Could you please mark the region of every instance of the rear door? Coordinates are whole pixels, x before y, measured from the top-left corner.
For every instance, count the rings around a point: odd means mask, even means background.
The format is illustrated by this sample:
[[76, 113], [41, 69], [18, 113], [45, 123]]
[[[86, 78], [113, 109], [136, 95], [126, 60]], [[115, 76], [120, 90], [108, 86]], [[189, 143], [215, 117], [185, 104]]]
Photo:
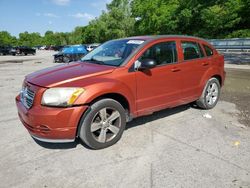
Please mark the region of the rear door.
[[183, 82], [182, 83], [182, 92], [181, 96], [182, 96], [183, 103], [186, 103], [191, 102], [197, 99], [201, 94], [201, 85], [200, 87], [201, 80], [206, 71], [209, 69], [210, 63], [206, 57], [205, 58], [204, 52], [201, 46], [197, 41], [193, 40], [180, 40], [179, 43], [182, 50], [180, 67], [182, 71]]

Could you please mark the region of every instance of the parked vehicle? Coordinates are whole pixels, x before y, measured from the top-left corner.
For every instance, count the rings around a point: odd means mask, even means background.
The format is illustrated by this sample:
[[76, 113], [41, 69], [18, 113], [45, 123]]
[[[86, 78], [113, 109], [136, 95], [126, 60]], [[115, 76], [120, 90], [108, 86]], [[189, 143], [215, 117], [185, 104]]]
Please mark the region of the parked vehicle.
[[58, 51], [60, 51], [65, 47], [61, 45], [57, 46], [52, 46], [51, 50]]
[[68, 46], [63, 48], [62, 51], [54, 55], [54, 63], [66, 63], [74, 61], [76, 61], [80, 60], [83, 56], [87, 54], [87, 50], [86, 50], [85, 46], [81, 45], [75, 45], [71, 46]]
[[10, 53], [11, 47], [9, 46], [0, 46], [0, 55], [9, 55]]
[[19, 46], [21, 47], [16, 47], [14, 52], [14, 50], [13, 49], [12, 55], [30, 55], [28, 54], [35, 55], [36, 54], [36, 50], [30, 47], [24, 46]]
[[41, 45], [37, 45], [33, 47], [37, 50], [41, 50], [39, 49], [43, 46]]
[[20, 119], [33, 138], [47, 142], [67, 142], [74, 141], [77, 136], [91, 148], [99, 149], [114, 145], [121, 137], [127, 122], [137, 117], [147, 115], [160, 110], [194, 102], [202, 109], [211, 109], [217, 104], [225, 78], [224, 63], [224, 57], [215, 50], [208, 42], [199, 38], [183, 36], [142, 36], [109, 41], [103, 44], [83, 57], [81, 61], [65, 64], [26, 75], [21, 92], [16, 98], [16, 103]]
[[9, 54], [15, 56], [17, 52], [17, 51], [16, 47], [13, 47], [9, 49]]
[[40, 50], [44, 50], [48, 47], [44, 45], [45, 46], [42, 46], [38, 49]]
[[98, 47], [100, 44], [96, 43], [92, 44], [91, 44], [87, 46], [87, 51], [89, 52]]

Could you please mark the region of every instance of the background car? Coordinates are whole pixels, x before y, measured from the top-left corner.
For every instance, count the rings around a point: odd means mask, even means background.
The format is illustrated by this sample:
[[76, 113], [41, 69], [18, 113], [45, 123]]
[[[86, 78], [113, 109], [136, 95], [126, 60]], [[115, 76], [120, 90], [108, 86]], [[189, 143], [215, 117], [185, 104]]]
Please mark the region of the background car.
[[24, 46], [20, 46], [15, 48], [16, 51], [15, 52], [13, 48], [12, 53], [12, 55], [30, 55], [28, 54], [35, 55], [36, 53], [36, 49], [31, 48], [31, 47]]
[[56, 46], [51, 46], [51, 50], [57, 51], [61, 51], [64, 47], [63, 45], [58, 45]]
[[0, 46], [0, 55], [9, 55], [10, 53], [11, 47], [9, 46]]
[[76, 61], [80, 60], [83, 56], [87, 54], [87, 51], [85, 46], [81, 45], [72, 45], [74, 46], [69, 46], [65, 47], [58, 53], [54, 55], [54, 63], [67, 63], [72, 61]]

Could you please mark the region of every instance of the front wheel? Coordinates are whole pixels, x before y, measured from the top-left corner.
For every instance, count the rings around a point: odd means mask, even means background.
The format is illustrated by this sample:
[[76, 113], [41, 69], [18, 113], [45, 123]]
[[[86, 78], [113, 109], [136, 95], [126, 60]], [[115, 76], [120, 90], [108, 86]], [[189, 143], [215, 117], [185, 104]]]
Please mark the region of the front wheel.
[[125, 127], [126, 123], [126, 117], [124, 109], [120, 103], [112, 99], [102, 99], [91, 105], [89, 111], [86, 115], [82, 117], [80, 125], [80, 137], [82, 141], [90, 147], [94, 149], [100, 149], [108, 147], [116, 143], [121, 137]]
[[217, 103], [220, 96], [220, 89], [221, 89], [219, 81], [215, 78], [212, 78], [208, 80], [204, 88], [201, 96], [196, 102], [197, 105], [201, 108], [205, 109], [209, 109], [214, 108]]

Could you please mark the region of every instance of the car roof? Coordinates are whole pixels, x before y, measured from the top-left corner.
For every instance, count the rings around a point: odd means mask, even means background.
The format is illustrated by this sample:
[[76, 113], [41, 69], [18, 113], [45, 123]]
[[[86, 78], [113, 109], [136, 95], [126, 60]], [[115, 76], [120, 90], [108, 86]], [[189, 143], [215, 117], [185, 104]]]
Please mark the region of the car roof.
[[123, 39], [127, 39], [140, 40], [147, 40], [145, 41], [149, 40], [164, 39], [170, 38], [169, 39], [173, 38], [177, 38], [190, 39], [201, 40], [207, 42], [206, 40], [201, 38], [192, 36], [184, 35], [147, 35], [143, 36], [134, 36], [126, 38]]

